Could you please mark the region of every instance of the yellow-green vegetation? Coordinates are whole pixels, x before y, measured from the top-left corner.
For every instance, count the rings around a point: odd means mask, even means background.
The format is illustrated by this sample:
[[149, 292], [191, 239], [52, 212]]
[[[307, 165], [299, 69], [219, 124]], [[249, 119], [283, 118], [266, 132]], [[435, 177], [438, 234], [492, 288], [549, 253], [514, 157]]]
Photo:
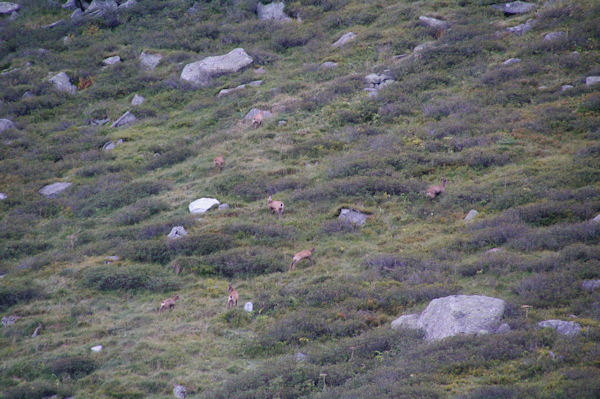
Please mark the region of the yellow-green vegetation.
[[[169, 398], [177, 384], [187, 387], [189, 398], [600, 398], [600, 290], [582, 289], [582, 281], [600, 279], [600, 224], [590, 220], [600, 213], [600, 84], [586, 85], [587, 76], [600, 76], [600, 4], [594, 0], [534, 2], [536, 9], [524, 15], [507, 16], [491, 7], [493, 0], [293, 0], [284, 5], [293, 22], [260, 21], [256, 16], [257, 0], [139, 0], [135, 6], [76, 21], [57, 1], [19, 0], [18, 17], [0, 16], [0, 115], [16, 126], [0, 132], [0, 208], [0, 313], [18, 319], [0, 328], [0, 398]], [[508, 304], [504, 320], [512, 330], [500, 335], [458, 336], [428, 344], [419, 331], [390, 329], [392, 319], [425, 308], [430, 300], [453, 294], [482, 294], [504, 299]], [[179, 79], [185, 64], [243, 47], [255, 62], [243, 71], [214, 78], [208, 86], [196, 87]], [[571, 338], [537, 326], [537, 322], [548, 319], [579, 321], [583, 332]], [[214, 197], [231, 208], [190, 216], [188, 203], [202, 197]], [[62, 71], [80, 88], [74, 96], [57, 92], [47, 79]], [[362, 227], [336, 219], [344, 206], [366, 212], [370, 216]], [[384, 73], [395, 81], [369, 97], [365, 75]], [[254, 130], [242, 119], [252, 107], [275, 113]], [[293, 253], [315, 246], [314, 265], [305, 260], [288, 272]], [[73, 184], [53, 199], [38, 194], [42, 186], [67, 181]], [[138, 59], [142, 51], [163, 56], [155, 70], [142, 69]], [[109, 125], [129, 109], [137, 118], [135, 124], [115, 129]], [[421, 15], [449, 21], [449, 29], [430, 28], [418, 21]], [[432, 201], [424, 195], [426, 188], [447, 179], [445, 192]], [[267, 209], [268, 194], [286, 205], [281, 220]], [[226, 310], [228, 282], [240, 295], [238, 309]], [[505, 30], [533, 18], [531, 30], [519, 36]], [[219, 91], [257, 80], [264, 82], [218, 98]], [[158, 313], [161, 301], [178, 293], [175, 309]], [[330, 46], [347, 31], [358, 36], [340, 48]], [[189, 235], [176, 239], [166, 238], [174, 226], [184, 226]], [[213, 168], [213, 158], [222, 153], [226, 162], [222, 171]], [[105, 67], [101, 61], [117, 54], [123, 62]], [[473, 221], [462, 220], [471, 208], [480, 212]], [[135, 93], [147, 99], [139, 106], [130, 105]], [[554, 40], [544, 40], [545, 33], [566, 32]], [[121, 141], [110, 151], [103, 150], [104, 143]], [[338, 63], [336, 68], [320, 67], [325, 60]], [[241, 309], [250, 300], [253, 313]], [[502, 64], [511, 57], [521, 62]]]

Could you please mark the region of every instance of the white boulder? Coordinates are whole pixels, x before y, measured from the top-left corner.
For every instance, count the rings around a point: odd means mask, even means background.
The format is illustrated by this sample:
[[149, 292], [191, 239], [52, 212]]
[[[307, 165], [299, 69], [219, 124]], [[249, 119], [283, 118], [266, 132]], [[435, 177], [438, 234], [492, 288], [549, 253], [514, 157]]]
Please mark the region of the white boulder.
[[205, 213], [214, 206], [221, 204], [217, 199], [211, 198], [201, 198], [194, 201], [189, 204], [189, 210], [192, 214], [201, 213]]
[[55, 88], [59, 91], [64, 92], [70, 94], [76, 94], [78, 88], [72, 84], [68, 76], [65, 72], [60, 72], [48, 80], [54, 84]]
[[180, 79], [198, 85], [205, 86], [210, 83], [211, 78], [224, 74], [237, 72], [251, 64], [254, 60], [241, 48], [237, 48], [224, 55], [207, 57], [200, 61], [185, 65], [181, 74]]

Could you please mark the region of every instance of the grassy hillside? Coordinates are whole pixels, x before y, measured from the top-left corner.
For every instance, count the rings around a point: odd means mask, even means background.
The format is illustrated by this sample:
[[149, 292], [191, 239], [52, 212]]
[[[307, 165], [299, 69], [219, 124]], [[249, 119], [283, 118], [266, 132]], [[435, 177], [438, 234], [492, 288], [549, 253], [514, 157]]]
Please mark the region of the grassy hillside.
[[[582, 281], [600, 278], [600, 224], [590, 220], [600, 213], [600, 84], [586, 85], [587, 76], [600, 76], [600, 4], [594, 0], [541, 2], [528, 14], [509, 16], [492, 8], [492, 0], [298, 0], [285, 3], [289, 24], [258, 20], [255, 0], [138, 0], [137, 6], [78, 22], [54, 0], [19, 0], [18, 17], [0, 16], [0, 115], [16, 125], [0, 133], [0, 209], [0, 314], [20, 317], [0, 330], [0, 398], [172, 398], [175, 384], [187, 386], [189, 398], [596, 398], [600, 396], [600, 290], [583, 290]], [[390, 329], [390, 322], [401, 315], [421, 310], [433, 299], [453, 294], [485, 294], [508, 301], [505, 319], [512, 331], [501, 335], [459, 336], [428, 344], [418, 331]], [[196, 87], [179, 79], [185, 64], [243, 47], [255, 62], [245, 70], [215, 78], [208, 87]], [[546, 319], [577, 321], [583, 329], [576, 337], [566, 337], [536, 325]], [[187, 204], [200, 197], [214, 197], [231, 208], [191, 216]], [[371, 215], [362, 227], [338, 221], [337, 215], [346, 206]], [[63, 71], [79, 89], [75, 95], [58, 92], [47, 79]], [[369, 97], [365, 75], [385, 73], [395, 81]], [[243, 118], [252, 107], [275, 113], [255, 130]], [[305, 260], [288, 272], [293, 253], [315, 246], [314, 265]], [[55, 198], [42, 197], [38, 190], [56, 181], [73, 184]], [[231, 282], [240, 294], [238, 309], [226, 310], [227, 285]], [[155, 70], [140, 67], [141, 52], [163, 55]], [[424, 195], [428, 186], [446, 178], [446, 191], [432, 201]], [[423, 14], [450, 22], [450, 29], [430, 28], [418, 20]], [[268, 212], [267, 195], [286, 203], [282, 219]], [[127, 127], [111, 128], [110, 124], [129, 110], [139, 119]], [[180, 298], [173, 311], [158, 312], [161, 301], [178, 293]], [[534, 19], [532, 30], [518, 36], [505, 29]], [[218, 98], [219, 91], [257, 80], [264, 82]], [[172, 241], [166, 237], [173, 226], [184, 226], [189, 235]], [[330, 45], [348, 31], [358, 36], [338, 49]], [[222, 153], [226, 161], [222, 172], [213, 168], [213, 158]], [[119, 55], [122, 63], [104, 67], [104, 58]], [[471, 208], [480, 212], [472, 222], [462, 220]], [[135, 93], [147, 99], [141, 106], [130, 105]], [[102, 150], [106, 142], [124, 140], [111, 151]], [[543, 40], [546, 33], [565, 32], [555, 40]], [[333, 69], [320, 67], [326, 61], [338, 63]], [[118, 256], [121, 260], [107, 264], [106, 256]], [[251, 300], [252, 314], [240, 308]]]

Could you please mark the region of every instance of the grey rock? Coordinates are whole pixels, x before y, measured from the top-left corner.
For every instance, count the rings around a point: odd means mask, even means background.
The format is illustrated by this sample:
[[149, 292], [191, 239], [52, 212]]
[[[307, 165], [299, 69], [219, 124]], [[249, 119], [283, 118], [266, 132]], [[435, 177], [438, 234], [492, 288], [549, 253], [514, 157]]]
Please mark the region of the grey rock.
[[536, 22], [534, 19], [528, 19], [525, 23], [517, 25], [513, 27], [510, 27], [506, 28], [506, 31], [518, 35], [522, 35], [528, 32], [535, 26]]
[[187, 389], [185, 386], [181, 385], [175, 385], [174, 389], [173, 390], [173, 394], [176, 398], [181, 399], [185, 399], [185, 398], [187, 395]]
[[144, 52], [142, 52], [139, 57], [140, 63], [143, 68], [147, 70], [152, 70], [156, 68], [160, 61], [163, 57], [161, 54], [152, 54]]
[[89, 123], [92, 126], [102, 126], [110, 122], [110, 120], [108, 119], [93, 119], [95, 120], [90, 120]]
[[116, 11], [119, 5], [113, 0], [93, 0], [87, 8], [86, 7], [85, 13], [88, 14], [102, 15], [107, 12]]
[[349, 222], [358, 225], [362, 226], [366, 222], [368, 215], [353, 209], [342, 208], [338, 217], [338, 220], [345, 222]]
[[85, 15], [83, 11], [80, 9], [78, 8], [77, 7], [71, 15], [71, 18], [73, 22], [77, 22], [82, 21]]
[[341, 36], [336, 42], [332, 44], [332, 47], [337, 48], [344, 46], [346, 44], [351, 41], [355, 39], [357, 35], [356, 34], [352, 32], [348, 32]]
[[225, 203], [218, 205], [218, 210], [226, 210], [230, 209], [230, 208], [229, 204]]
[[168, 235], [168, 238], [175, 239], [183, 237], [187, 235], [188, 235], [188, 233], [183, 226], [174, 226]]
[[105, 143], [102, 148], [103, 151], [109, 151], [113, 150], [116, 146], [112, 141], [109, 141]]
[[468, 213], [464, 218], [464, 221], [470, 221], [474, 219], [478, 215], [478, 211], [471, 209]]
[[511, 330], [510, 326], [506, 323], [503, 323], [496, 329], [495, 334], [503, 334], [511, 331]]
[[500, 248], [492, 248], [484, 252], [487, 253], [494, 253], [502, 251], [502, 249]]
[[50, 29], [55, 27], [58, 26], [62, 25], [66, 23], [64, 19], [60, 19], [62, 20], [59, 20], [50, 24], [44, 25], [41, 27], [44, 29]]
[[59, 182], [44, 186], [43, 188], [39, 190], [39, 193], [49, 198], [53, 198], [57, 196], [63, 191], [73, 184], [72, 183], [64, 182]]
[[9, 19], [11, 21], [13, 21], [17, 19], [19, 15], [17, 11], [15, 11], [11, 13]]
[[205, 86], [209, 84], [212, 78], [223, 74], [228, 74], [237, 72], [251, 64], [254, 60], [241, 48], [237, 48], [224, 55], [218, 56], [207, 57], [200, 61], [185, 65], [180, 76], [181, 79], [196, 85]]
[[279, 120], [281, 121], [278, 121], [278, 126], [283, 126], [287, 124], [287, 121], [283, 120]]
[[14, 324], [20, 317], [15, 315], [9, 315], [11, 316], [6, 316], [2, 317], [1, 322], [4, 327], [7, 327]]
[[133, 123], [138, 119], [129, 111], [127, 111], [118, 119], [110, 126], [113, 127], [119, 127], [128, 125]]
[[65, 4], [62, 5], [62, 7], [63, 9], [74, 10], [77, 8], [78, 8], [75, 2], [75, 0], [67, 0]]
[[244, 306], [244, 310], [247, 312], [252, 312], [253, 310], [253, 303], [251, 302], [246, 302]]
[[8, 198], [7, 194], [3, 193], [4, 192], [0, 192], [0, 200], [3, 200]]
[[106, 58], [102, 61], [102, 64], [107, 65], [114, 65], [122, 62], [120, 56], [116, 55], [118, 56], [114, 56]]
[[309, 361], [308, 360], [308, 356], [306, 354], [299, 352], [297, 352], [295, 356], [296, 361], [301, 362]]
[[76, 94], [78, 88], [72, 84], [69, 78], [65, 72], [60, 72], [48, 80], [54, 84], [55, 88], [59, 91], [64, 92], [70, 94]]
[[569, 90], [574, 88], [574, 86], [569, 84], [561, 86], [561, 91], [564, 91]]
[[285, 14], [284, 10], [285, 4], [282, 2], [275, 2], [265, 5], [259, 2], [257, 5], [257, 15], [260, 20], [270, 20], [286, 22], [291, 22], [292, 20], [289, 16]]
[[543, 328], [552, 328], [556, 330], [559, 334], [568, 336], [572, 337], [581, 331], [581, 327], [580, 324], [570, 321], [565, 321], [561, 320], [551, 319], [552, 320], [547, 320], [537, 323], [538, 327]]
[[137, 94], [135, 94], [131, 102], [131, 105], [136, 106], [141, 105], [145, 100], [146, 99], [142, 96]]
[[419, 328], [425, 331], [425, 339], [431, 341], [441, 339], [459, 334], [484, 334], [496, 332], [506, 306], [505, 301], [492, 297], [472, 295], [454, 295], [432, 300], [424, 311], [419, 315], [407, 315], [395, 320], [391, 325], [395, 328]]
[[118, 256], [114, 255], [110, 256], [106, 256], [104, 260], [105, 265], [106, 264], [109, 264], [120, 261], [122, 259]]
[[190, 203], [188, 207], [189, 211], [193, 214], [198, 213], [204, 213], [213, 207], [218, 205], [221, 203], [217, 199], [211, 198], [200, 198]]
[[257, 81], [252, 81], [247, 84], [248, 86], [253, 87], [258, 87], [262, 85], [263, 83], [263, 81], [261, 80], [255, 80]]
[[588, 78], [587, 76], [585, 82], [586, 86], [591, 86], [600, 83], [600, 76], [589, 76]]
[[254, 72], [255, 74], [260, 75], [265, 74], [266, 72], [266, 70], [262, 66], [260, 67], [255, 69]]
[[32, 335], [32, 338], [34, 338], [38, 336], [39, 335], [39, 331], [40, 331], [42, 327], [41, 323], [34, 331]]
[[594, 279], [592, 280], [586, 280], [582, 281], [581, 285], [582, 289], [586, 290], [587, 291], [592, 292], [597, 289], [600, 288], [600, 279]]
[[516, 64], [521, 62], [521, 59], [519, 58], [509, 58], [509, 59], [501, 63], [504, 65], [511, 65]]
[[445, 29], [449, 28], [450, 24], [446, 21], [440, 20], [435, 18], [424, 16], [419, 16], [419, 21], [428, 26], [433, 28], [440, 29]]
[[565, 38], [566, 36], [566, 32], [560, 31], [556, 31], [558, 32], [552, 32], [548, 33], [543, 37], [543, 41], [553, 41]]
[[373, 73], [366, 76], [365, 75], [365, 80], [371, 87], [375, 88], [380, 85], [385, 83], [388, 81], [393, 81], [392, 77], [384, 73], [385, 74], [377, 74]]
[[13, 13], [20, 9], [20, 5], [15, 3], [5, 2], [0, 2], [0, 14], [8, 15]]
[[435, 42], [431, 41], [420, 44], [413, 49], [414, 54], [415, 53], [419, 53], [430, 48], [435, 47]]
[[127, 9], [135, 6], [139, 3], [135, 0], [129, 0], [119, 5], [119, 9]]
[[224, 96], [241, 90], [245, 88], [247, 86], [244, 84], [240, 85], [239, 85], [233, 88], [224, 89], [220, 90], [217, 96], [219, 98], [223, 97]]
[[101, 352], [103, 349], [103, 345], [97, 345], [90, 348], [90, 350], [94, 352]]
[[195, 2], [192, 7], [191, 7], [185, 12], [189, 15], [193, 15], [197, 14], [200, 10], [200, 4], [199, 2]]
[[319, 66], [319, 69], [333, 69], [337, 68], [338, 64], [339, 63], [328, 61], [323, 63]]
[[592, 219], [590, 220], [593, 222], [600, 223], [600, 214], [599, 214]]
[[[252, 120], [253, 117], [258, 114], [261, 110], [256, 108], [252, 108], [244, 117], [244, 120], [248, 121]], [[263, 120], [269, 119], [273, 117], [274, 115], [270, 111], [266, 110], [262, 110], [263, 116]]]
[[533, 10], [537, 6], [533, 3], [531, 3], [520, 1], [516, 1], [512, 2], [505, 3], [492, 5], [492, 7], [505, 13], [509, 15], [522, 14], [527, 13]]
[[363, 91], [367, 92], [369, 96], [370, 97], [372, 98], [377, 97], [378, 93], [378, 90], [374, 88], [364, 88]]
[[15, 127], [14, 123], [11, 120], [7, 119], [0, 119], [0, 133], [1, 133], [6, 130], [10, 129], [14, 129]]

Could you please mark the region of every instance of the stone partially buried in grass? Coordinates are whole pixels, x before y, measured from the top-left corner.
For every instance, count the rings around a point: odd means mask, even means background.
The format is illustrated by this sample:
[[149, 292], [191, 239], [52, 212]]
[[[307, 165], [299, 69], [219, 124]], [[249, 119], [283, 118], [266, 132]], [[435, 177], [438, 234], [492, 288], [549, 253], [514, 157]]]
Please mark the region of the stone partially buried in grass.
[[6, 130], [10, 129], [14, 129], [15, 127], [14, 123], [11, 120], [7, 119], [0, 119], [0, 133], [1, 133]]
[[353, 209], [342, 208], [338, 217], [338, 221], [347, 222], [361, 226], [367, 221], [368, 215]]
[[43, 188], [39, 190], [39, 193], [49, 198], [53, 198], [57, 196], [66, 189], [70, 186], [72, 185], [72, 183], [64, 182], [58, 182], [48, 185], [44, 186]]
[[184, 68], [180, 75], [180, 79], [196, 85], [205, 86], [209, 84], [212, 78], [220, 75], [233, 73], [239, 71], [253, 63], [253, 59], [241, 48], [237, 48], [224, 55], [207, 57], [200, 61], [188, 64]]
[[492, 5], [493, 8], [501, 11], [508, 15], [524, 14], [529, 12], [533, 10], [536, 6], [534, 3], [530, 3], [521, 1], [514, 1], [516, 2], [511, 2]]
[[559, 334], [571, 337], [574, 336], [582, 330], [580, 324], [571, 321], [567, 321], [552, 319], [548, 320], [542, 321], [537, 324], [539, 328], [551, 328], [556, 330]]
[[69, 78], [65, 72], [60, 72], [48, 80], [54, 85], [56, 90], [70, 94], [76, 94], [77, 90], [76, 86], [72, 84]]
[[201, 198], [194, 201], [189, 204], [189, 210], [192, 214], [203, 213], [207, 212], [211, 208], [220, 204], [219, 200], [212, 198]]
[[0, 2], [0, 14], [11, 14], [16, 11], [20, 10], [20, 5], [18, 4], [7, 2]]

